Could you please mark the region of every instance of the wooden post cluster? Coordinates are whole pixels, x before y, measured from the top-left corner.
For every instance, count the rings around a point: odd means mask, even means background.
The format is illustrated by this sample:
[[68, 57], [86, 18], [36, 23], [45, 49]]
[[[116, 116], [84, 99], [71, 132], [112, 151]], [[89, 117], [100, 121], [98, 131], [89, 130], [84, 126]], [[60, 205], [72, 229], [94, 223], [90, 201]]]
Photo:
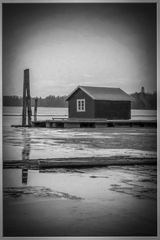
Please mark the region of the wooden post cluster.
[[23, 92], [23, 102], [22, 119], [22, 126], [26, 126], [26, 121], [27, 109], [28, 107], [28, 126], [31, 126], [31, 118], [32, 114], [31, 107], [31, 101], [30, 90], [29, 73], [29, 69], [25, 69], [24, 71], [24, 75]]

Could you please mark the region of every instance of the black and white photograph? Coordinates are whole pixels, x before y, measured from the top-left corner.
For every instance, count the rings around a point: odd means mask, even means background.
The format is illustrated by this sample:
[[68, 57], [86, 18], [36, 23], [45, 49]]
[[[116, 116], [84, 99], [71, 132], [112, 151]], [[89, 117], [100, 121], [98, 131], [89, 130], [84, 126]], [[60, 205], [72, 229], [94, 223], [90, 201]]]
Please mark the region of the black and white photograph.
[[158, 235], [157, 139], [157, 12], [157, 2], [152, 1], [118, 2], [94, 2], [88, 1], [54, 2], [2, 2], [2, 133], [2, 227], [2, 236], [15, 238], [32, 237], [91, 237], [144, 237], [150, 240]]

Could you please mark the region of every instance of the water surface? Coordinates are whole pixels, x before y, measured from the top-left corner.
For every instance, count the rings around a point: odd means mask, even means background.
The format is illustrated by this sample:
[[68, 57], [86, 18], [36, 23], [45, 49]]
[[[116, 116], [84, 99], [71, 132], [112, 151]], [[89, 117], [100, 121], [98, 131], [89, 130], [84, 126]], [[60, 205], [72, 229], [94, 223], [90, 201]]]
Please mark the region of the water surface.
[[8, 169], [4, 170], [4, 230], [5, 236], [137, 236], [156, 235], [156, 188], [156, 166], [138, 166], [136, 167], [115, 167], [74, 170], [68, 169], [41, 171], [28, 170], [27, 174], [24, 181], [23, 169]]

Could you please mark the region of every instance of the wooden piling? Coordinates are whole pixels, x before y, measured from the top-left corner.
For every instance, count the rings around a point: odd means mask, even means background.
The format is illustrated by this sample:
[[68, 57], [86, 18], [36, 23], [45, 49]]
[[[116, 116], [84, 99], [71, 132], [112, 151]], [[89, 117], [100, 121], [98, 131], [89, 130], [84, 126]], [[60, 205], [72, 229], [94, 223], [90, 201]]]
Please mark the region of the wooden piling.
[[26, 113], [28, 107], [28, 126], [31, 126], [32, 123], [31, 122], [32, 111], [31, 110], [31, 102], [30, 89], [29, 74], [29, 69], [25, 69], [24, 72], [24, 76], [23, 91], [23, 103], [22, 118], [22, 126], [26, 126]]
[[26, 80], [24, 79], [26, 79], [25, 75], [25, 71], [24, 70], [24, 75], [23, 90], [23, 102], [22, 117], [22, 126], [25, 126], [26, 124]]
[[31, 103], [30, 88], [29, 73], [29, 69], [27, 69], [26, 78], [27, 76], [27, 94], [28, 108], [28, 125], [31, 126], [31, 115], [32, 117]]

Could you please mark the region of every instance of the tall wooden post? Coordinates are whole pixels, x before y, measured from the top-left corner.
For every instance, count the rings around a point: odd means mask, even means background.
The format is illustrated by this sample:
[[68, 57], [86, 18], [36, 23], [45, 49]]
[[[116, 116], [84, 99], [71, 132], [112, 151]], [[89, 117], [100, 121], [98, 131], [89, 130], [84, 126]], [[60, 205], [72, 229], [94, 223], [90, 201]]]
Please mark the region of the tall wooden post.
[[29, 69], [25, 69], [24, 72], [24, 76], [23, 91], [23, 103], [22, 118], [22, 126], [25, 126], [26, 124], [26, 111], [28, 107], [28, 125], [31, 126], [31, 117], [32, 113], [31, 108], [31, 102], [30, 89], [29, 74]]
[[22, 126], [25, 126], [26, 124], [26, 83], [25, 76], [25, 72], [24, 70], [24, 75], [23, 90], [23, 103], [22, 118]]
[[28, 112], [28, 125], [31, 126], [31, 118], [32, 114], [31, 107], [31, 103], [30, 88], [29, 74], [29, 70], [28, 68], [26, 72], [27, 86], [27, 98]]
[[34, 111], [34, 120], [36, 123], [37, 119], [37, 110], [38, 102], [38, 98], [36, 96], [35, 100]]

